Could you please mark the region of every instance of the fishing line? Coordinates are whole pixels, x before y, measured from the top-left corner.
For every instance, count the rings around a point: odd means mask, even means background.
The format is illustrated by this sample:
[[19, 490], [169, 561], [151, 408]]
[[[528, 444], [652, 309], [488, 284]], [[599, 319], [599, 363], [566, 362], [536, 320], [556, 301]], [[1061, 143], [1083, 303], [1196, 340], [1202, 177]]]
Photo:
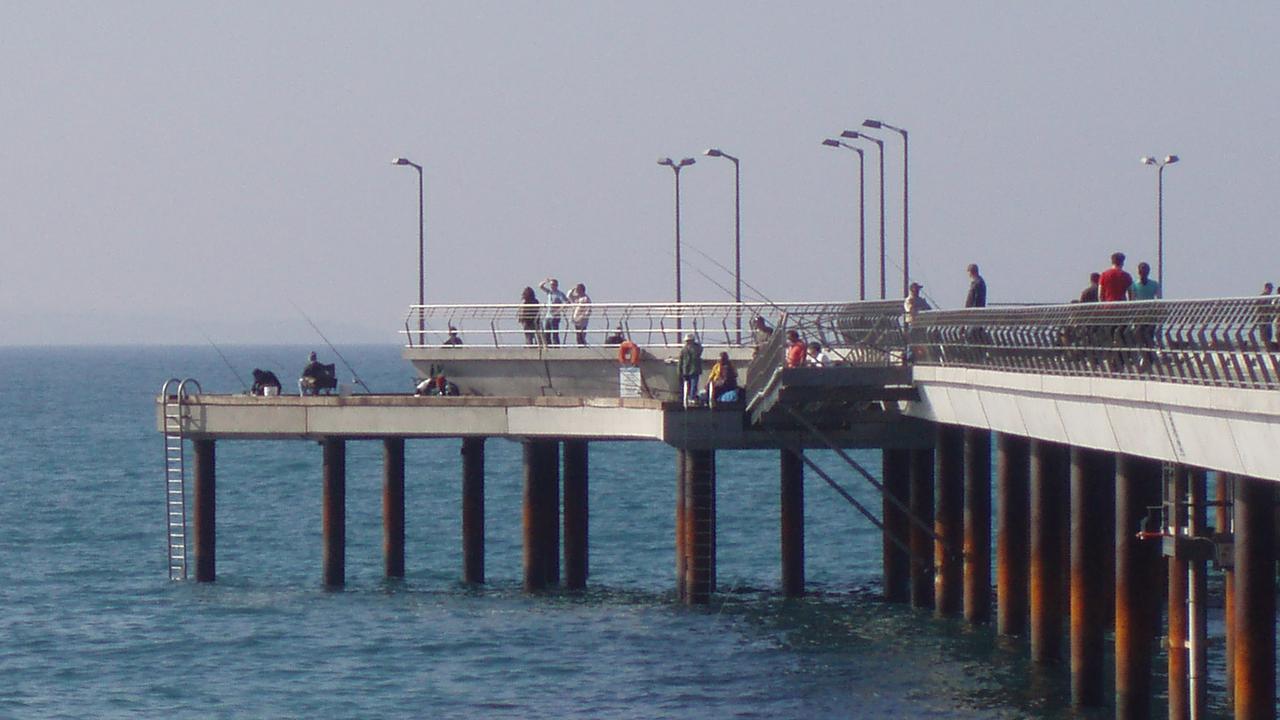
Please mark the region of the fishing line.
[[211, 345], [239, 382], [246, 393], [250, 391], [249, 385], [245, 383], [242, 377], [227, 357], [218, 346], [217, 344], [212, 341], [208, 334], [201, 330], [201, 334], [205, 337], [206, 341]]

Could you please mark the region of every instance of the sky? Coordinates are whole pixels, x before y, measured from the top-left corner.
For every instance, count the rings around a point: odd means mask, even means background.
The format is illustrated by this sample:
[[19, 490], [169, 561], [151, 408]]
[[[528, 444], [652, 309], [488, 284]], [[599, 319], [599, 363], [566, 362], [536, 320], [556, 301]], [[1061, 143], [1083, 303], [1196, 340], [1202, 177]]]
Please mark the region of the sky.
[[[335, 343], [394, 343], [418, 291], [418, 190], [416, 172], [390, 163], [401, 155], [425, 166], [427, 303], [517, 302], [521, 289], [550, 276], [585, 285], [596, 303], [674, 299], [674, 175], [657, 158], [697, 158], [680, 176], [684, 299], [731, 301], [734, 231], [734, 165], [700, 153], [715, 146], [741, 159], [741, 237], [747, 299], [841, 301], [857, 298], [858, 159], [821, 141], [872, 117], [909, 130], [911, 276], [940, 308], [962, 305], [968, 262], [981, 264], [992, 302], [1060, 302], [1075, 296], [1115, 249], [1156, 264], [1156, 170], [1138, 162], [1145, 155], [1181, 157], [1164, 172], [1165, 286], [1169, 299], [1249, 295], [1280, 276], [1275, 244], [1280, 114], [1280, 4], [1160, 2], [522, 2], [0, 2], [0, 345], [315, 342], [308, 316]], [[898, 297], [902, 282], [902, 141], [883, 131], [889, 295]], [[869, 296], [878, 296], [878, 155], [868, 143], [865, 185]]]

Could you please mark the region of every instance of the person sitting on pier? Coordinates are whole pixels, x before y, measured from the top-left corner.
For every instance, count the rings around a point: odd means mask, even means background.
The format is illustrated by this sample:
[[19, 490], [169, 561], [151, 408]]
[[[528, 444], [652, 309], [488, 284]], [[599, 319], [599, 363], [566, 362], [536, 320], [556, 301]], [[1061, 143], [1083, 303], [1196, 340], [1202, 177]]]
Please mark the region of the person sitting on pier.
[[736, 370], [727, 352], [721, 351], [718, 362], [713, 365], [708, 377], [707, 392], [708, 405], [713, 406], [717, 403], [725, 403], [736, 402], [740, 397], [737, 374]]
[[456, 396], [460, 395], [459, 387], [454, 383], [448, 380], [442, 372], [420, 381], [415, 388], [415, 395], [420, 396]]
[[254, 382], [251, 390], [251, 394], [259, 396], [264, 396], [269, 395], [273, 396], [281, 394], [281, 384], [278, 378], [272, 371], [255, 368], [253, 371]]
[[678, 371], [681, 381], [683, 407], [687, 408], [697, 402], [698, 384], [702, 366], [702, 345], [698, 343], [696, 337], [691, 333], [685, 336], [684, 345], [678, 358]]
[[626, 339], [622, 324], [619, 324], [613, 333], [605, 338], [605, 345], [621, 345]]
[[464, 343], [458, 334], [458, 329], [450, 324], [448, 332], [448, 336], [442, 344], [445, 347], [459, 346]]
[[818, 342], [814, 341], [808, 343], [807, 350], [807, 355], [805, 363], [808, 366], [821, 368], [826, 367], [830, 367], [834, 364], [832, 356], [824, 346]]
[[308, 363], [305, 367], [299, 380], [299, 389], [301, 395], [315, 395], [324, 390], [331, 390], [336, 389], [337, 385], [335, 366], [331, 364], [323, 364], [318, 362], [316, 353], [312, 351], [308, 358]]
[[798, 368], [804, 365], [807, 350], [807, 346], [801, 338], [796, 330], [788, 330], [786, 335], [787, 339], [787, 347], [785, 357], [785, 368]]

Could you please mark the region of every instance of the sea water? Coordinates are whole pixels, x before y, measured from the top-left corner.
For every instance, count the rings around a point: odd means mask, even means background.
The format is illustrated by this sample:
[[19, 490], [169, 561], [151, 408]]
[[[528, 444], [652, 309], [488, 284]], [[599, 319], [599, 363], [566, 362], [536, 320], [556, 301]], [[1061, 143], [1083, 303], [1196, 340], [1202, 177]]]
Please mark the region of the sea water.
[[[311, 348], [268, 346], [211, 348], [0, 348], [0, 717], [683, 718], [1026, 718], [1110, 717], [1110, 709], [1084, 715], [1068, 710], [1069, 681], [1065, 667], [1037, 668], [1028, 663], [1025, 643], [879, 600], [880, 533], [812, 472], [806, 473], [806, 571], [810, 596], [798, 601], [780, 597], [778, 452], [740, 451], [718, 453], [718, 591], [708, 607], [685, 607], [674, 597], [674, 450], [658, 443], [592, 443], [590, 453], [590, 590], [527, 595], [521, 591], [521, 448], [495, 438], [486, 444], [486, 585], [461, 585], [459, 440], [412, 440], [406, 447], [406, 579], [384, 580], [381, 553], [381, 443], [348, 442], [346, 587], [335, 592], [321, 586], [321, 453], [307, 441], [219, 441], [218, 454], [217, 583], [170, 582], [166, 568], [162, 437], [155, 431], [155, 397], [168, 377], [195, 377], [207, 392], [242, 392], [254, 366], [274, 370], [290, 386]], [[342, 348], [344, 357], [375, 392], [406, 392], [412, 387], [412, 370], [394, 347]], [[875, 491], [830, 452], [809, 454], [864, 504], [879, 507]], [[879, 452], [859, 451], [855, 459], [878, 474]], [[354, 372], [339, 361], [342, 382]]]

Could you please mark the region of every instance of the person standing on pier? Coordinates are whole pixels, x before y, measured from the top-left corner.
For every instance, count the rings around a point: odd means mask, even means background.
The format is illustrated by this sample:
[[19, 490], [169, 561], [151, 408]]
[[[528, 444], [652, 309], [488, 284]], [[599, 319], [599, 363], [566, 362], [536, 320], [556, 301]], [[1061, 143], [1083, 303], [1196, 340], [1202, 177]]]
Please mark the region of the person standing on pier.
[[1154, 300], [1162, 297], [1161, 288], [1159, 282], [1149, 278], [1150, 268], [1149, 263], [1141, 262], [1137, 265], [1138, 279], [1130, 288], [1130, 299], [1137, 301], [1144, 300]]
[[546, 278], [538, 286], [546, 293], [547, 303], [545, 322], [545, 333], [547, 345], [560, 345], [559, 331], [563, 306], [569, 303], [568, 297], [558, 288], [558, 280], [554, 278]]
[[532, 287], [527, 286], [522, 290], [521, 305], [517, 312], [517, 318], [523, 330], [527, 346], [534, 346], [538, 344], [539, 339], [542, 335], [538, 327], [540, 320], [540, 304]]
[[909, 285], [908, 294], [903, 303], [904, 315], [904, 328], [908, 341], [908, 347], [907, 360], [917, 359], [917, 352], [923, 350], [923, 346], [911, 345], [910, 341], [914, 322], [919, 312], [932, 309], [930, 304], [919, 292], [924, 288], [920, 283], [914, 282]]
[[1103, 302], [1110, 302], [1123, 301], [1129, 299], [1129, 291], [1133, 284], [1132, 276], [1122, 269], [1127, 256], [1120, 252], [1116, 252], [1111, 255], [1112, 266], [1100, 275], [1099, 284], [1099, 300]]
[[684, 337], [684, 345], [678, 358], [678, 371], [681, 381], [683, 407], [688, 408], [696, 401], [698, 390], [698, 382], [701, 374], [702, 360], [702, 346], [697, 340], [694, 334], [690, 333]]
[[1077, 302], [1084, 303], [1094, 303], [1099, 301], [1099, 289], [1100, 273], [1094, 272], [1089, 275], [1090, 283], [1080, 294]]
[[785, 366], [788, 368], [798, 368], [804, 365], [807, 352], [807, 345], [800, 337], [796, 330], [787, 330], [787, 346], [785, 358]]
[[591, 312], [591, 300], [583, 283], [579, 283], [568, 293], [568, 300], [573, 307], [571, 318], [576, 333], [577, 345], [586, 347], [586, 332]]
[[967, 268], [970, 279], [970, 285], [964, 306], [966, 308], [981, 308], [986, 307], [987, 301], [987, 289], [985, 281], [979, 273], [979, 267], [975, 264], [970, 263]]

